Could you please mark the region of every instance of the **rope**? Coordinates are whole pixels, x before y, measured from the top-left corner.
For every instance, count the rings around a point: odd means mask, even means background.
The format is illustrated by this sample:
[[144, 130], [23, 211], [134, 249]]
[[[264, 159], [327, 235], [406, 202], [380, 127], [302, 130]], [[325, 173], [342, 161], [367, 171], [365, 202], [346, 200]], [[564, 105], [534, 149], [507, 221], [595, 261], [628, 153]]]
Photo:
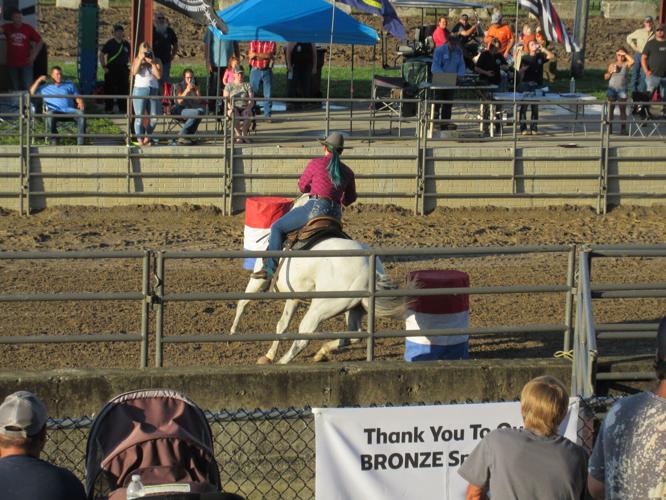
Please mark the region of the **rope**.
[[567, 351], [556, 351], [553, 356], [555, 358], [562, 358], [571, 361], [573, 361], [573, 354], [574, 352], [572, 348], [571, 350]]

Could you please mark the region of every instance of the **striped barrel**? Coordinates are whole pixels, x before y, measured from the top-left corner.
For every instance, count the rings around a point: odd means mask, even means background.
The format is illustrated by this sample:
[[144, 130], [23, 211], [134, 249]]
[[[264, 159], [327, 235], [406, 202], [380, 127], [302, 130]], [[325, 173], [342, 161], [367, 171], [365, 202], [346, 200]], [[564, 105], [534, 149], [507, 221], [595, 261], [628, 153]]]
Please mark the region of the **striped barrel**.
[[[270, 233], [270, 228], [273, 223], [291, 209], [293, 200], [288, 198], [276, 197], [250, 197], [246, 199], [245, 212], [244, 239], [244, 250], [260, 251], [266, 250], [268, 246], [268, 237]], [[244, 269], [254, 270], [257, 263], [255, 258], [246, 258], [243, 265]]]
[[[467, 328], [469, 324], [469, 294], [460, 294], [458, 295], [445, 295], [423, 296], [417, 297], [408, 310], [406, 325], [406, 330], [422, 330], [448, 328]], [[465, 359], [469, 357], [468, 350], [468, 335], [459, 335], [457, 336], [419, 336], [406, 338], [404, 360], [409, 361], [419, 361], [443, 359]], [[409, 279], [415, 281], [421, 289], [435, 288], [469, 288], [469, 277], [467, 273], [456, 270], [421, 270], [409, 272]]]

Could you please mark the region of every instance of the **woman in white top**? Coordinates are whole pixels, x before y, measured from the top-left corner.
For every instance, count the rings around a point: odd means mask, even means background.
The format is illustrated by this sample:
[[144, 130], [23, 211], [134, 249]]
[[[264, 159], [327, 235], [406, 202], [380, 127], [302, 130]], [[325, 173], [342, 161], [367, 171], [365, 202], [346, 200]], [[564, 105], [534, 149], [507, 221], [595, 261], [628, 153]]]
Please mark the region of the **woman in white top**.
[[[133, 61], [131, 70], [134, 80], [132, 93], [133, 97], [133, 107], [135, 116], [134, 125], [135, 133], [139, 144], [147, 146], [151, 144], [150, 137], [157, 123], [157, 117], [161, 112], [161, 106], [160, 99], [145, 99], [149, 96], [160, 96], [159, 82], [162, 72], [162, 62], [155, 56], [149, 44], [142, 42], [139, 47], [137, 55]], [[151, 116], [147, 128], [143, 124], [143, 115], [147, 107]], [[153, 139], [153, 143], [158, 142]]]

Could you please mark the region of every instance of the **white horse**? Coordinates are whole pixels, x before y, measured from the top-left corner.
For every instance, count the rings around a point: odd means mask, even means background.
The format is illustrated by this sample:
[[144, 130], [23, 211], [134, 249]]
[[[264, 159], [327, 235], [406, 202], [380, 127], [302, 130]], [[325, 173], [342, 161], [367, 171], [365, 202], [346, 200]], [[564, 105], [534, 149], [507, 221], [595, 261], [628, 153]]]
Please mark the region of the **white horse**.
[[[369, 257], [328, 257], [284, 258], [275, 283], [278, 292], [339, 291], [367, 291], [369, 287]], [[368, 310], [368, 298], [314, 298], [299, 326], [298, 333], [303, 334], [314, 333], [321, 322], [346, 312], [347, 331], [360, 331], [362, 315]], [[408, 297], [375, 297], [375, 316], [382, 317], [404, 318], [408, 303]], [[361, 250], [369, 247], [353, 240], [338, 238], [330, 238], [313, 245], [312, 250]], [[276, 329], [278, 335], [286, 331], [295, 312], [302, 301], [298, 299], [288, 299]], [[376, 258], [376, 289], [381, 290], [389, 290], [398, 288], [385, 273], [381, 261]], [[326, 343], [315, 356], [315, 362], [327, 359], [330, 353], [339, 349], [347, 344], [347, 339], [338, 339]], [[308, 345], [309, 340], [296, 340], [288, 351], [279, 361], [280, 365], [287, 363]], [[236, 334], [242, 313], [250, 300], [243, 300], [238, 301], [234, 322], [230, 330], [230, 334]], [[273, 363], [280, 342], [276, 340], [272, 344], [267, 354], [258, 360], [259, 364]], [[265, 281], [251, 278], [246, 288], [246, 292], [251, 293], [261, 291], [265, 286]], [[356, 343], [359, 339], [348, 339]]]

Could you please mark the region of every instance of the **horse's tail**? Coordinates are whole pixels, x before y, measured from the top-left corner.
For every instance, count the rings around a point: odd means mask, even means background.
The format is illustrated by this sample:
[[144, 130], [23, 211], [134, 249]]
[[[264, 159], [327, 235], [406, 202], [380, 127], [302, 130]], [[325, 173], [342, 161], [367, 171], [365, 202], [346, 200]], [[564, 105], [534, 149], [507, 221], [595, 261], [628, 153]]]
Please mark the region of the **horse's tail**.
[[[404, 319], [407, 311], [413, 299], [411, 296], [396, 296], [382, 297], [384, 296], [375, 298], [375, 315], [381, 317], [390, 317], [396, 319]], [[381, 273], [376, 273], [376, 290], [385, 290], [412, 289], [416, 288], [415, 282], [410, 281], [401, 286], [394, 282], [388, 275]], [[363, 307], [368, 311], [368, 298], [362, 300]]]

